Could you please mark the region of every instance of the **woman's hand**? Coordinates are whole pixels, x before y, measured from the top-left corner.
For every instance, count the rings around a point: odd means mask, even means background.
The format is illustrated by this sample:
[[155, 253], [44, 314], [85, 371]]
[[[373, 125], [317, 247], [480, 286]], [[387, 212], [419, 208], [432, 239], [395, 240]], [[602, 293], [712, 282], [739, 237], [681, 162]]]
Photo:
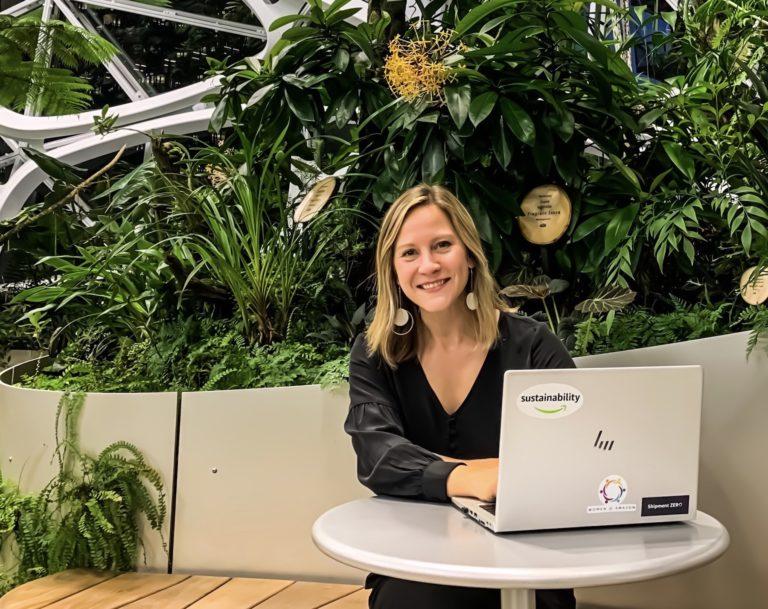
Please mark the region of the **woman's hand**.
[[[465, 466], [456, 467], [449, 475], [447, 481], [447, 493], [449, 497], [458, 496], [475, 497], [483, 501], [492, 501], [496, 498], [498, 479], [498, 458], [488, 458], [486, 459], [464, 460]], [[450, 461], [459, 461], [454, 459]]]

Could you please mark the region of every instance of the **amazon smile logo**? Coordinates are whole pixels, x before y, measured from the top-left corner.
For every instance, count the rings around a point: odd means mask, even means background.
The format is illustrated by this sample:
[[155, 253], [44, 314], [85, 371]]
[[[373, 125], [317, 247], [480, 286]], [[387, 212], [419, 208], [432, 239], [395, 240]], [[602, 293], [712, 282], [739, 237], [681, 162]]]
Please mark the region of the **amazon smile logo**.
[[538, 384], [525, 390], [518, 396], [517, 406], [526, 415], [538, 418], [560, 418], [572, 414], [581, 408], [583, 404], [583, 396], [579, 390], [569, 385], [558, 383]]

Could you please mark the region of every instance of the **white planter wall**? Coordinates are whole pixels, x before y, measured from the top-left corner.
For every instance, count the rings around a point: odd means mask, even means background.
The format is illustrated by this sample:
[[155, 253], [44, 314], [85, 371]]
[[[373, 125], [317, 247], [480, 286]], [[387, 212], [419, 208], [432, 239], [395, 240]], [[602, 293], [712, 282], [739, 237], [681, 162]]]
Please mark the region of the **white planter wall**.
[[[120, 394], [90, 393], [86, 398], [81, 418], [80, 435], [82, 450], [95, 456], [110, 443], [120, 440], [131, 442], [140, 448], [149, 464], [160, 472], [165, 486], [168, 507], [170, 512], [177, 402], [177, 393]], [[19, 483], [20, 489], [25, 492], [39, 491], [53, 478], [59, 467], [54, 458], [54, 421], [61, 392], [25, 389], [0, 382], [0, 467], [6, 479]], [[141, 532], [146, 551], [146, 566], [140, 552], [139, 561], [141, 570], [167, 572], [168, 558], [163, 548], [160, 535], [143, 522]], [[166, 518], [162, 533], [167, 543], [170, 535], [170, 519]], [[2, 379], [11, 381], [7, 371]]]
[[27, 361], [40, 357], [41, 353], [40, 351], [32, 350], [10, 350], [8, 354], [8, 360], [6, 363], [6, 368], [10, 368]]
[[362, 582], [363, 573], [332, 560], [316, 549], [311, 539], [311, 525], [324, 512], [338, 504], [371, 495], [369, 491], [357, 482], [355, 454], [342, 426], [348, 410], [347, 388], [331, 392], [314, 385], [284, 388], [184, 393], [182, 399], [177, 504], [173, 571], [330, 581]]
[[746, 361], [747, 332], [735, 334], [631, 351], [578, 358], [578, 367], [598, 367], [700, 364], [704, 370], [704, 382], [699, 482], [699, 508], [720, 520], [729, 530], [731, 545], [722, 558], [708, 566], [682, 575], [636, 584], [586, 589], [577, 592], [577, 598], [584, 606], [617, 609], [760, 609], [768, 606], [768, 488], [765, 471], [768, 466], [768, 358], [759, 345]]

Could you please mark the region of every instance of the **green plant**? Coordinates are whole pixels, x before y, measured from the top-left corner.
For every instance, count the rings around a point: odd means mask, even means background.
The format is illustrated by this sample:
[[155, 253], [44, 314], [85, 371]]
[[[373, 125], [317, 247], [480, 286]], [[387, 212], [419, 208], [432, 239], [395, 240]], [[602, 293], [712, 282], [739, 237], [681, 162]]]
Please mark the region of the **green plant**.
[[551, 330], [555, 333], [560, 323], [560, 318], [557, 303], [553, 302], [551, 306], [554, 313], [554, 318], [550, 313], [546, 300], [550, 296], [554, 302], [554, 295], [561, 293], [568, 289], [568, 282], [560, 279], [552, 279], [544, 275], [535, 277], [527, 283], [519, 283], [505, 286], [501, 290], [501, 294], [511, 299], [520, 299], [539, 300], [546, 316], [547, 321]]
[[768, 22], [757, 16], [765, 2], [749, 1], [737, 4], [724, 0], [682, 3], [677, 20], [666, 16], [674, 28], [670, 35], [655, 40], [651, 50], [652, 73], [657, 80], [641, 79], [639, 102], [644, 114], [638, 119], [644, 141], [626, 152], [624, 161], [638, 177], [635, 201], [622, 215], [607, 214], [604, 205], [589, 205], [582, 208], [587, 220], [575, 230], [573, 240], [605, 235], [605, 246], [595, 264], [603, 267], [606, 281], [626, 285], [635, 280], [643, 292], [668, 288], [672, 291], [687, 279], [706, 287], [711, 297], [720, 291], [725, 298], [733, 287], [733, 278], [750, 265], [749, 258], [760, 259], [768, 255], [768, 183], [764, 177], [768, 162], [768, 89], [766, 85], [764, 58]]
[[203, 320], [187, 319], [161, 325], [152, 337], [137, 341], [128, 337], [118, 338], [108, 326], [85, 328], [79, 331], [50, 366], [21, 381], [23, 385], [40, 389], [112, 392], [183, 391], [287, 386], [319, 383], [325, 387], [340, 383], [347, 372], [348, 346], [331, 343], [307, 343], [298, 336], [270, 345], [250, 345], [235, 320]]
[[[253, 140], [274, 141], [276, 125], [286, 126], [287, 141], [304, 141], [303, 128], [316, 138], [344, 133], [340, 148], [309, 146], [317, 168], [334, 161], [338, 148], [353, 162], [355, 171], [343, 185], [380, 210], [405, 188], [420, 180], [447, 183], [471, 209], [497, 268], [505, 255], [514, 260], [525, 246], [518, 237], [513, 220], [525, 191], [543, 180], [566, 183], [579, 207], [591, 164], [585, 153], [587, 139], [612, 147], [625, 140], [636, 123], [628, 111], [637, 90], [633, 76], [618, 55], [589, 33], [588, 22], [571, 2], [532, 2], [501, 0], [480, 4], [451, 2], [439, 19], [436, 15], [443, 2], [425, 3], [420, 29], [409, 31], [408, 38], [441, 45], [448, 36], [453, 54], [440, 59], [434, 71], [445, 75], [440, 91], [419, 96], [419, 85], [413, 84], [413, 102], [393, 97], [381, 74], [386, 67], [395, 73], [386, 37], [388, 18], [385, 12], [379, 21], [354, 27], [342, 20], [344, 1], [325, 11], [316, 2], [310, 14], [285, 17], [280, 23], [294, 23], [262, 65], [238, 64], [224, 71], [226, 82], [219, 104], [222, 116], [231, 115]], [[408, 85], [406, 72], [400, 79]]]
[[617, 313], [610, 318], [597, 318], [590, 314], [587, 318], [575, 323], [571, 351], [573, 355], [582, 355], [612, 352], [666, 344], [687, 340], [709, 337], [729, 332], [736, 327], [740, 329], [748, 329], [747, 318], [739, 318], [736, 323], [731, 321], [732, 306], [726, 302], [716, 305], [697, 304], [690, 305], [676, 298], [671, 297], [672, 310], [665, 313], [656, 313], [640, 307]]
[[[58, 276], [53, 284], [34, 287], [19, 294], [14, 301], [31, 305], [24, 318], [41, 329], [53, 313], [67, 320], [57, 331], [71, 334], [76, 328], [95, 321], [111, 326], [118, 334], [140, 339], [150, 337], [156, 325], [179, 314], [209, 313], [239, 316], [247, 340], [264, 344], [285, 339], [300, 309], [305, 318], [301, 325], [308, 331], [322, 330], [323, 324], [310, 322], [336, 305], [346, 312], [348, 270], [364, 247], [358, 239], [357, 222], [360, 212], [346, 208], [340, 199], [306, 223], [296, 223], [291, 216], [297, 201], [288, 197], [289, 183], [280, 170], [281, 158], [290, 158], [291, 148], [286, 149], [280, 136], [266, 151], [254, 148], [242, 137], [240, 150], [221, 149], [192, 140], [197, 147], [191, 151], [181, 143], [154, 139], [155, 159], [127, 173], [93, 198], [97, 203], [108, 200], [106, 207], [93, 212], [96, 222], [87, 239], [70, 255], [44, 257], [40, 262], [56, 270]], [[70, 170], [52, 162], [64, 177]]]
[[65, 393], [60, 400], [55, 422], [56, 440], [55, 456], [58, 463], [58, 473], [39, 494], [22, 494], [16, 486], [0, 477], [0, 551], [9, 543], [18, 561], [15, 573], [6, 570], [0, 583], [6, 588], [20, 584], [31, 579], [70, 568], [85, 567], [122, 571], [134, 569], [139, 548], [143, 545], [138, 533], [139, 519], [144, 516], [153, 530], [160, 531], [166, 514], [165, 496], [160, 474], [147, 464], [138, 448], [127, 442], [113, 442], [94, 457], [82, 451], [79, 440], [79, 419], [84, 403], [84, 395]]
[[[90, 102], [90, 85], [83, 79], [73, 75], [71, 70], [83, 62], [97, 64], [106, 61], [116, 53], [115, 47], [97, 35], [64, 22], [52, 20], [42, 24], [38, 16], [14, 17], [0, 14], [0, 104], [19, 110], [30, 102], [36, 114], [57, 114], [86, 109]], [[48, 64], [52, 57], [62, 68]]]
[[[567, 309], [604, 285], [631, 286], [645, 298], [652, 290], [679, 292], [680, 287], [706, 286], [710, 296], [729, 297], [735, 275], [751, 257], [765, 257], [768, 220], [764, 191], [768, 126], [764, 95], [764, 23], [753, 18], [757, 1], [730, 8], [721, 0], [686, 4], [676, 24], [673, 12], [661, 15], [674, 25], [671, 35], [654, 37], [650, 61], [667, 66], [657, 81], [631, 74], [623, 58], [632, 46], [646, 41], [616, 37], [631, 14], [606, 4], [599, 17], [577, 2], [501, 0], [479, 4], [466, 2], [424, 2], [421, 21], [392, 41], [387, 13], [357, 28], [343, 21], [344, 1], [324, 10], [315, 2], [309, 14], [284, 17], [279, 24], [292, 26], [262, 64], [250, 60], [222, 68], [226, 83], [218, 100], [216, 128], [229, 116], [253, 142], [273, 142], [284, 128], [287, 142], [306, 144], [303, 153], [316, 167], [337, 166], [342, 151], [352, 164], [342, 192], [355, 192], [362, 206], [380, 210], [402, 190], [421, 180], [445, 183], [468, 205], [479, 227], [493, 265], [503, 275], [525, 270], [563, 278], [572, 286], [562, 303]], [[523, 195], [532, 187], [550, 181], [564, 186], [572, 201], [574, 216], [564, 238], [549, 247], [535, 247], [521, 239], [514, 221]], [[695, 32], [723, 23], [717, 41]], [[404, 40], [415, 50], [407, 58]], [[435, 80], [421, 82], [425, 72]], [[701, 297], [688, 290], [686, 299]]]
[[204, 148], [189, 161], [191, 173], [202, 172], [205, 167], [214, 167], [219, 176], [212, 185], [203, 183], [185, 194], [195, 210], [181, 213], [192, 214], [201, 221], [203, 230], [172, 238], [180, 261], [192, 270], [188, 277], [194, 277], [201, 269], [232, 295], [246, 334], [261, 343], [270, 343], [285, 337], [299, 297], [309, 292], [308, 287], [322, 284], [329, 269], [329, 259], [345, 236], [344, 209], [322, 212], [306, 223], [300, 224], [291, 221], [287, 187], [278, 170], [278, 155], [290, 156], [293, 148], [283, 149], [285, 129], [273, 143], [265, 158], [259, 159], [246, 141], [241, 139], [242, 152], [233, 156], [211, 147]]

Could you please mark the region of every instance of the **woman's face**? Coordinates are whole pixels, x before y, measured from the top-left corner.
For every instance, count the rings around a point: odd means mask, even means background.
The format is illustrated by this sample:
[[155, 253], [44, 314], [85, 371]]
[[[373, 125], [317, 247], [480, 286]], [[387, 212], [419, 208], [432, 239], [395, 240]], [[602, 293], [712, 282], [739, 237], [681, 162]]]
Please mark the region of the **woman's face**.
[[436, 312], [448, 309], [460, 298], [464, 299], [464, 289], [468, 279], [469, 267], [474, 265], [470, 262], [466, 248], [456, 234], [447, 215], [438, 207], [432, 204], [419, 206], [408, 213], [395, 243], [394, 266], [397, 281], [406, 296], [424, 312]]

